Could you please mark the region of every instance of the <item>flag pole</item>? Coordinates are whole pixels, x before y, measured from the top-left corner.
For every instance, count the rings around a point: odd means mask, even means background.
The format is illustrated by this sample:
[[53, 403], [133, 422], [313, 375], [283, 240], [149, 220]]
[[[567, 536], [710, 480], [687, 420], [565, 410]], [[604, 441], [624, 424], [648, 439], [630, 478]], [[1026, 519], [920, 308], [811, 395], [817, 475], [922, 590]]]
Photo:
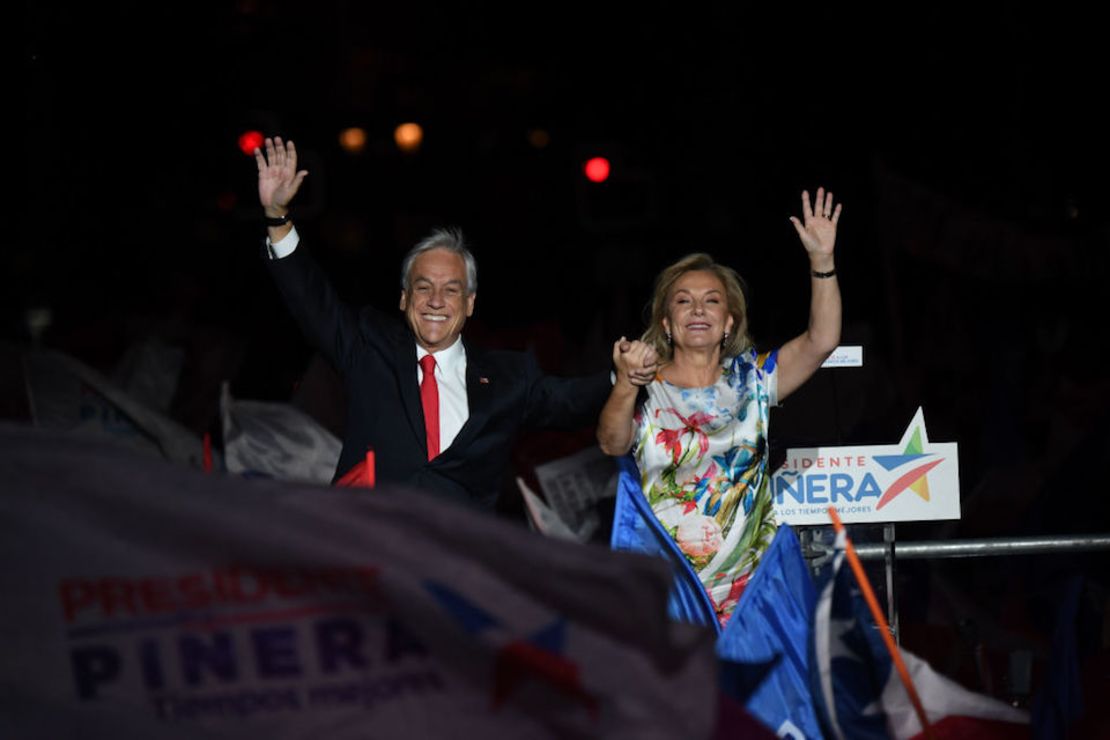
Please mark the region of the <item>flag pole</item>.
[[907, 692], [926, 738], [933, 738], [933, 734], [923, 706], [905, 664], [892, 636], [887, 622], [856, 552], [844, 529], [843, 524], [834, 506], [829, 506], [829, 512], [835, 532], [839, 535], [843, 533], [846, 546], [846, 556], [869, 609], [878, 626], [883, 642], [895, 665], [901, 681]]

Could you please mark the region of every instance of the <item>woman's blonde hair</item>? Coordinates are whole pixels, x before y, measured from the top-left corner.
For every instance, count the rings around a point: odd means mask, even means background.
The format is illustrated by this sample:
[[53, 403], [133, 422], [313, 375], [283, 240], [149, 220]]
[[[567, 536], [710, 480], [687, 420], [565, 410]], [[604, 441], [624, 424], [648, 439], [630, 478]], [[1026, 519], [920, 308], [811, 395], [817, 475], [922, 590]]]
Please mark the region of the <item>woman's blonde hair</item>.
[[662, 362], [669, 362], [673, 355], [673, 349], [663, 326], [663, 319], [667, 317], [668, 304], [672, 288], [679, 278], [690, 271], [705, 271], [714, 274], [721, 282], [725, 289], [727, 308], [733, 319], [733, 327], [721, 349], [722, 358], [738, 356], [752, 345], [748, 332], [746, 304], [742, 280], [737, 272], [730, 267], [717, 263], [710, 254], [694, 253], [685, 256], [663, 270], [656, 279], [651, 304], [646, 308], [649, 312], [648, 326], [640, 339], [653, 347]]

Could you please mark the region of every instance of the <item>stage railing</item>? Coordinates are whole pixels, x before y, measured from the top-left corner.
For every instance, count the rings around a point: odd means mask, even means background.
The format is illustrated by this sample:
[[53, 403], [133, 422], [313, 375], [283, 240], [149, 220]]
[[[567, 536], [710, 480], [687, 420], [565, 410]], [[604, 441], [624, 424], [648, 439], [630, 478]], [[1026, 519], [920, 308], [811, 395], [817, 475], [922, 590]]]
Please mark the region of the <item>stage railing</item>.
[[[884, 562], [888, 622], [895, 637], [899, 639], [895, 568], [895, 560], [960, 558], [1059, 554], [1110, 550], [1110, 534], [1065, 535], [913, 542], [896, 542], [893, 523], [883, 526], [884, 543], [857, 543], [855, 548], [861, 560]], [[820, 541], [815, 536], [815, 528], [805, 528], [810, 530], [801, 535], [803, 553], [814, 573], [834, 556], [832, 543]]]
[[856, 544], [856, 551], [862, 560], [884, 560], [891, 549], [896, 559], [918, 559], [984, 557], [1015, 555], [1055, 554], [1103, 550], [1110, 550], [1110, 534], [1091, 534], [1064, 536], [1043, 536], [1012, 538], [972, 539], [937, 542], [899, 542], [887, 544]]

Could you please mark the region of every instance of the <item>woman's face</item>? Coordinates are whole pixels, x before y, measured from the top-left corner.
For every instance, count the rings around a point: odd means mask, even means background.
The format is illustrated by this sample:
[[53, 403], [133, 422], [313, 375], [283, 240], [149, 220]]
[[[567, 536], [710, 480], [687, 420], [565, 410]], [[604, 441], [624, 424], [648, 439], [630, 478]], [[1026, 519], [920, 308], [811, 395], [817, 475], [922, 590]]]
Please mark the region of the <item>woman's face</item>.
[[720, 346], [726, 332], [732, 332], [733, 318], [729, 313], [724, 285], [713, 272], [697, 270], [685, 273], [673, 284], [668, 298], [667, 315], [663, 320], [664, 329], [670, 334], [675, 348], [688, 350], [705, 349]]

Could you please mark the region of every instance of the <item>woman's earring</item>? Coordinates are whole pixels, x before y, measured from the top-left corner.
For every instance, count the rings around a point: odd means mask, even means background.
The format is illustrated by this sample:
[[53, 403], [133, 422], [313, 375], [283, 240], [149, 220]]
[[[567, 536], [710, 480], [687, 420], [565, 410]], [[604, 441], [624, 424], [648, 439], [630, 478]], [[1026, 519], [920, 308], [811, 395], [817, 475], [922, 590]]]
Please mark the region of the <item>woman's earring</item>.
[[726, 345], [728, 341], [729, 337], [729, 332], [725, 331], [723, 335], [722, 342], [721, 341], [722, 346]]
[[666, 332], [666, 337], [668, 345], [673, 345], [673, 340], [670, 331]]

